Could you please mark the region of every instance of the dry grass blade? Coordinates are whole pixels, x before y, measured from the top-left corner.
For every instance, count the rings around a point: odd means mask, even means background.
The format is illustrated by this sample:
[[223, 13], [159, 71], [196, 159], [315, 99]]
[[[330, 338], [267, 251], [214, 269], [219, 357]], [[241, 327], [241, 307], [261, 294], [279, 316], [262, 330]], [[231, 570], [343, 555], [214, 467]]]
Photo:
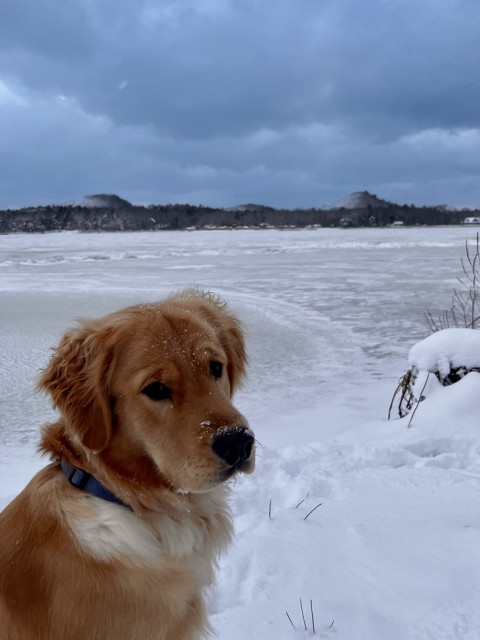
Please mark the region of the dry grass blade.
[[312, 624], [312, 629], [314, 634], [316, 633], [315, 630], [315, 623], [313, 611], [313, 604], [311, 599], [310, 601], [310, 605]]
[[304, 612], [303, 607], [302, 600], [300, 597], [300, 605], [303, 621], [305, 630], [307, 631], [307, 628], [305, 620]]
[[324, 503], [319, 503], [304, 517], [304, 520], [306, 520], [317, 508], [323, 504]]
[[269, 520], [271, 517], [271, 511], [272, 501], [270, 498], [269, 505]]
[[287, 617], [291, 624], [294, 629], [295, 629], [295, 627], [292, 621], [290, 616], [286, 610], [286, 613]]

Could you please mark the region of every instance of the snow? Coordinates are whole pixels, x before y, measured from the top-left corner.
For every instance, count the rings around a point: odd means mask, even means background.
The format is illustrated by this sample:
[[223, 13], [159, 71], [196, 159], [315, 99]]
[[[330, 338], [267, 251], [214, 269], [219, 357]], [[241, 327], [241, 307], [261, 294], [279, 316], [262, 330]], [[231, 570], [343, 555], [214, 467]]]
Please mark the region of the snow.
[[[449, 305], [469, 230], [443, 228], [273, 231], [125, 233], [119, 234], [59, 234], [0, 236], [0, 316], [2, 359], [0, 370], [0, 509], [7, 503], [45, 462], [34, 453], [40, 425], [52, 415], [46, 399], [33, 393], [35, 374], [45, 363], [60, 334], [80, 316], [98, 316], [128, 304], [157, 299], [184, 287], [197, 285], [223, 295], [248, 326], [249, 378], [237, 396], [237, 408], [246, 416], [259, 441], [255, 474], [238, 478], [231, 489], [236, 535], [230, 550], [221, 560], [217, 588], [210, 596], [209, 611], [219, 640], [290, 640], [315, 637], [339, 640], [474, 640], [480, 624], [480, 471], [479, 464], [480, 373], [472, 372], [446, 388], [432, 375], [413, 417], [387, 421], [385, 416], [399, 377], [413, 364], [419, 369], [418, 382], [440, 366], [478, 363], [478, 335], [474, 330], [450, 330], [430, 336], [423, 316], [429, 309], [434, 315]], [[301, 597], [308, 630], [304, 629], [300, 606]], [[310, 600], [314, 614], [316, 634], [312, 631]]]
[[412, 347], [409, 353], [409, 364], [420, 370], [425, 370], [431, 372], [439, 372], [443, 378], [447, 376], [451, 368], [465, 367], [469, 369], [480, 367], [480, 331], [463, 328], [449, 328], [432, 334]]

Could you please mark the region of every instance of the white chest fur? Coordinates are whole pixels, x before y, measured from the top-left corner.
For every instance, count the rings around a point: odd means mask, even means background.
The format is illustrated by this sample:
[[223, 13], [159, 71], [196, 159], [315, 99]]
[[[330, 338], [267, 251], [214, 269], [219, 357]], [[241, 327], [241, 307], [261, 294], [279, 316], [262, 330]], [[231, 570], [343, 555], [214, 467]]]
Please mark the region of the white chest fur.
[[127, 508], [90, 495], [84, 496], [82, 509], [73, 510], [66, 514], [69, 525], [75, 537], [82, 548], [96, 556], [101, 560], [122, 559], [161, 568], [164, 563], [173, 559], [182, 560], [193, 574], [199, 587], [207, 586], [212, 583], [216, 557], [225, 549], [231, 537], [232, 527], [226, 496], [227, 490], [223, 487], [219, 487], [208, 494], [197, 495], [190, 502], [187, 498], [176, 513], [160, 511], [147, 521], [140, 518]]
[[137, 517], [129, 509], [93, 496], [85, 496], [85, 509], [82, 509], [81, 514], [70, 513], [68, 518], [69, 524], [77, 540], [81, 546], [103, 559], [109, 559], [124, 555], [151, 562], [159, 559], [162, 553], [160, 545], [150, 528]]

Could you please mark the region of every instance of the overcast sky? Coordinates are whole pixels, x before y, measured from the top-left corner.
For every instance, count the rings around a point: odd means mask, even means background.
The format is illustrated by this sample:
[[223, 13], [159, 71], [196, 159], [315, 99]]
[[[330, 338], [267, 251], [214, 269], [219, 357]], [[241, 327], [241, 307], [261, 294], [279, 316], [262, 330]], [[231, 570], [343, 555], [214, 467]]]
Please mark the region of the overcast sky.
[[480, 0], [2, 0], [0, 8], [0, 208], [77, 201], [89, 193], [115, 193], [137, 204], [181, 202], [225, 207], [251, 202], [281, 207], [327, 206], [338, 202], [350, 192], [367, 189], [388, 200], [403, 203], [480, 206]]

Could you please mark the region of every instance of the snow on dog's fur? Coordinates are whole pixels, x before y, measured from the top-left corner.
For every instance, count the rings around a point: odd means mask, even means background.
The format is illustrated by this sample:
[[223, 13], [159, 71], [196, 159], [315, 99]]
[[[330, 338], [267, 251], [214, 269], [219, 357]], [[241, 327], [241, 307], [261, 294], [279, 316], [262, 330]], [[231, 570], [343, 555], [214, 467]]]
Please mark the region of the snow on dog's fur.
[[[212, 584], [216, 560], [232, 537], [225, 481], [240, 471], [250, 473], [254, 466], [254, 440], [245, 418], [232, 406], [231, 397], [245, 371], [246, 357], [242, 327], [223, 302], [211, 295], [188, 290], [159, 303], [134, 306], [97, 320], [87, 321], [64, 336], [39, 380], [39, 388], [49, 393], [60, 414], [60, 421], [44, 426], [40, 448], [54, 461], [36, 475], [20, 495], [0, 514], [0, 636], [6, 640], [127, 640], [184, 640], [203, 637], [209, 630], [203, 600], [205, 588]], [[72, 486], [60, 466], [60, 460], [90, 473], [124, 504], [112, 503]]]

